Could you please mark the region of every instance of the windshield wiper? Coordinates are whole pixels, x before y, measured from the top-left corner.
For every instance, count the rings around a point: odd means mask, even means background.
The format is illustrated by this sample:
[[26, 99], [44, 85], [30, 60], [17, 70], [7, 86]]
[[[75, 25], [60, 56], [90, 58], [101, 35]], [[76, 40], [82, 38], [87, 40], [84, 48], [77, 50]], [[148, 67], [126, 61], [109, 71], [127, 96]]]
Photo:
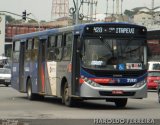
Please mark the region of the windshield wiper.
[[112, 56], [114, 56], [114, 52], [110, 45], [109, 45], [107, 41], [103, 41], [105, 40], [101, 37], [100, 36], [100, 40], [103, 44], [104, 42], [104, 44], [107, 48], [112, 54]]

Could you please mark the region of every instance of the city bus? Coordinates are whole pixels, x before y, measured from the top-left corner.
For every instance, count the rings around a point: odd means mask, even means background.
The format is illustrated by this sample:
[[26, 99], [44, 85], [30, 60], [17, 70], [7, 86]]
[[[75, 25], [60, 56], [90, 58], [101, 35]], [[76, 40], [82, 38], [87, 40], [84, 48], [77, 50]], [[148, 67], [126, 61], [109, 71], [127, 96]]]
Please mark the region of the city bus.
[[35, 32], [26, 34], [18, 35], [13, 38], [12, 74], [11, 83], [12, 87], [23, 93], [27, 93], [28, 99], [32, 100], [43, 97], [50, 96], [61, 98], [63, 103], [67, 106], [74, 106], [84, 100], [104, 99], [105, 101], [113, 102], [116, 107], [122, 108], [126, 106], [128, 98], [138, 99], [147, 98], [147, 92], [146, 80], [147, 74], [147, 47], [146, 38], [147, 30], [145, 27], [133, 24], [125, 23], [108, 23], [100, 23], [82, 24], [60, 28], [50, 29], [43, 31]]

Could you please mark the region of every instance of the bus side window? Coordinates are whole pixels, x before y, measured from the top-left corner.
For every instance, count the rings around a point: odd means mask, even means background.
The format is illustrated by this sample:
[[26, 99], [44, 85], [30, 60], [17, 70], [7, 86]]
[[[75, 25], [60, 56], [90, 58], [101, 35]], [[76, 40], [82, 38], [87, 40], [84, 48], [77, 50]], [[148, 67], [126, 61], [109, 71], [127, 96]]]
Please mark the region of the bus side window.
[[67, 33], [64, 38], [64, 49], [63, 56], [63, 60], [71, 60], [72, 44], [73, 38], [73, 34], [71, 33]]
[[62, 45], [63, 35], [58, 35], [57, 38], [57, 45], [54, 50], [54, 51], [56, 58], [57, 62], [59, 60], [61, 60], [62, 56]]
[[48, 39], [47, 48], [47, 52], [48, 50], [47, 55], [47, 59], [50, 60], [56, 60], [56, 55], [55, 48], [57, 45], [56, 36], [50, 36]]
[[35, 60], [36, 61], [38, 57], [38, 44], [39, 40], [38, 37], [35, 37], [33, 41], [33, 49], [31, 54], [32, 60]]
[[56, 47], [57, 43], [56, 42], [56, 36], [50, 36], [48, 39], [48, 46], [47, 44], [48, 48], [51, 48]]
[[13, 44], [13, 62], [18, 62], [19, 61], [20, 47], [20, 41], [14, 41]]
[[33, 39], [28, 39], [27, 41], [26, 48], [25, 59], [26, 61], [30, 61], [31, 59], [31, 53], [33, 52], [31, 52], [33, 48]]

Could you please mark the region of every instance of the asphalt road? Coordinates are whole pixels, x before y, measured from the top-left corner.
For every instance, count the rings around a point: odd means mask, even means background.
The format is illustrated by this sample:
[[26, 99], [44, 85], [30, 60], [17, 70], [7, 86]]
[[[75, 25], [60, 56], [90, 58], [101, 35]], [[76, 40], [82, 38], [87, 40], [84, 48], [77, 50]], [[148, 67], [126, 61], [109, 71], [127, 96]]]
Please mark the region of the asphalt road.
[[125, 119], [125, 118], [129, 119], [146, 118], [160, 119], [160, 105], [157, 100], [157, 92], [153, 91], [148, 92], [148, 98], [142, 99], [143, 100], [137, 99], [129, 99], [127, 106], [123, 109], [117, 109], [113, 103], [109, 103], [102, 100], [86, 101], [82, 102], [75, 107], [69, 108], [71, 107], [67, 107], [62, 104], [60, 99], [56, 99], [54, 98], [48, 97], [43, 100], [37, 101], [30, 101], [26, 98], [26, 94], [24, 93], [20, 93], [12, 88], [10, 87], [6, 87], [2, 85], [0, 85], [0, 119], [87, 119], [104, 118]]

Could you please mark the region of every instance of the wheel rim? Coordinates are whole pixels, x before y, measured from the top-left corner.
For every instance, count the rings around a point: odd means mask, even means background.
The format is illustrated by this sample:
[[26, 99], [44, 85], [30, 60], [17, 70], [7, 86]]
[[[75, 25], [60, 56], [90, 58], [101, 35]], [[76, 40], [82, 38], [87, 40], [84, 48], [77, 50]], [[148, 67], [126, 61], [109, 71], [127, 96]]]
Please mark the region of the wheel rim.
[[31, 89], [28, 85], [28, 91], [27, 91], [29, 99], [31, 96]]
[[69, 100], [69, 92], [68, 87], [66, 87], [64, 93], [64, 98], [65, 102], [68, 102]]

